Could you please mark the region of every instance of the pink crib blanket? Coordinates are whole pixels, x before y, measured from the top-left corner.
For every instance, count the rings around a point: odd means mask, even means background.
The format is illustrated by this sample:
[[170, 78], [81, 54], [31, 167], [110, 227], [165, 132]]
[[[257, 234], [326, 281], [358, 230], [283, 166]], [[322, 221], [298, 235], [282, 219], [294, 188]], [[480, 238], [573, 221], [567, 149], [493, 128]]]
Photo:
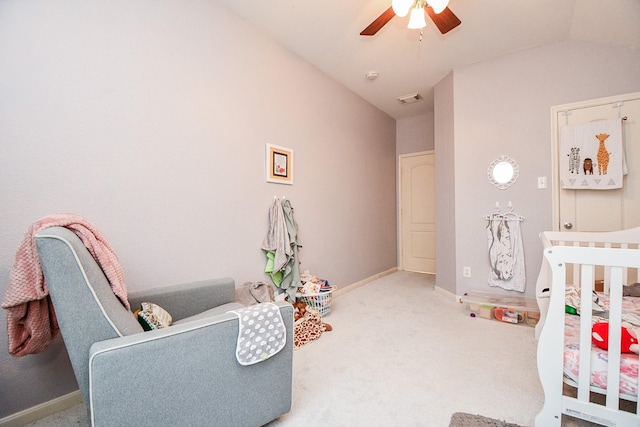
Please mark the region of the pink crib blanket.
[[[565, 341], [564, 364], [564, 374], [577, 383], [579, 371], [579, 363], [580, 317], [576, 315], [565, 314]], [[620, 378], [620, 395], [637, 396], [638, 390], [638, 354], [632, 353], [625, 353], [621, 355]], [[607, 388], [607, 374], [608, 354], [605, 350], [592, 345], [591, 356], [591, 385], [604, 390]], [[623, 297], [622, 308], [623, 313], [629, 313], [640, 314], [640, 298], [634, 297]], [[609, 299], [607, 295], [599, 293], [600, 306], [609, 307]], [[593, 321], [603, 321], [594, 313]]]
[[8, 286], [1, 306], [8, 311], [7, 316], [8, 350], [11, 355], [16, 356], [40, 353], [48, 347], [59, 330], [54, 310], [50, 300], [48, 288], [43, 275], [35, 243], [35, 234], [46, 228], [56, 226], [66, 227], [76, 233], [102, 268], [115, 294], [126, 308], [130, 309], [128, 301], [124, 275], [116, 255], [104, 236], [99, 230], [83, 217], [70, 213], [60, 213], [41, 218], [29, 227], [19, 245], [10, 274]]

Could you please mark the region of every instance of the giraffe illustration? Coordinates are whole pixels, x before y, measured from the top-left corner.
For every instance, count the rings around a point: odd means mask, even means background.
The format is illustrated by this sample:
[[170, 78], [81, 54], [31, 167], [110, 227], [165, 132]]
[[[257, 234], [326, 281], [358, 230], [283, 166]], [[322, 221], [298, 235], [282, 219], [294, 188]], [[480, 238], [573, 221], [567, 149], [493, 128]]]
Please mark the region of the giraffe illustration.
[[598, 171], [599, 175], [606, 175], [609, 162], [609, 153], [606, 149], [605, 144], [605, 140], [611, 135], [607, 134], [598, 134], [594, 136], [599, 140], [599, 146], [597, 154], [597, 163]]

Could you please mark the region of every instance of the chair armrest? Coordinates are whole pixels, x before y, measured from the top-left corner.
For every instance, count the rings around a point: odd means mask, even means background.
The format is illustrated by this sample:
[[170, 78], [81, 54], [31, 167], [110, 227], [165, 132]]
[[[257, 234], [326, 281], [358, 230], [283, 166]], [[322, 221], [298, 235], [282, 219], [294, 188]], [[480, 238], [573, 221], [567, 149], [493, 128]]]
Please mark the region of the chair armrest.
[[167, 310], [175, 321], [186, 318], [227, 303], [234, 302], [235, 298], [235, 285], [232, 278], [219, 278], [155, 288], [142, 290], [129, 293], [128, 299], [133, 311], [139, 308], [141, 302], [152, 302]]
[[284, 301], [278, 303], [287, 332], [287, 343], [281, 351], [268, 359], [250, 366], [239, 365], [235, 354], [238, 335], [238, 317], [232, 313], [226, 313], [165, 328], [95, 343], [90, 349], [89, 372], [90, 395], [89, 402], [92, 425], [106, 425], [120, 419], [128, 425], [210, 425], [214, 420], [217, 425], [234, 426], [260, 426], [290, 411], [292, 395], [293, 307]]

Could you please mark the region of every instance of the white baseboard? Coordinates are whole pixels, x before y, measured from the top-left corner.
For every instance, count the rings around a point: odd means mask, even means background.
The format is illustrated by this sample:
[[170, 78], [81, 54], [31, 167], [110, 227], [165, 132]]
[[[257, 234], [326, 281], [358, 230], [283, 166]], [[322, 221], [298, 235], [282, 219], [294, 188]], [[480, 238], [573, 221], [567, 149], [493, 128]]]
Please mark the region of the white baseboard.
[[80, 391], [78, 390], [59, 397], [16, 413], [0, 419], [0, 427], [14, 427], [23, 426], [58, 412], [65, 410], [82, 402]]
[[457, 302], [461, 302], [461, 301], [460, 297], [453, 293], [445, 289], [438, 286], [435, 286], [435, 292], [436, 292], [442, 295], [447, 298], [454, 300]]
[[338, 296], [351, 291], [368, 283], [398, 271], [397, 266], [392, 268], [359, 281], [345, 287], [339, 287], [333, 294], [334, 296]]

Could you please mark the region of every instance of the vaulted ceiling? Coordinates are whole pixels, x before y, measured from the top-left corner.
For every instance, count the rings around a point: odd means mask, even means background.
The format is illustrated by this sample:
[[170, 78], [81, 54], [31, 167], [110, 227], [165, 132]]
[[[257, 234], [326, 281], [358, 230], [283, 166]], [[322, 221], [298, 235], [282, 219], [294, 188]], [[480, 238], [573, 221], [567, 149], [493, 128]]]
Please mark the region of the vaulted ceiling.
[[[244, 1], [232, 0], [218, 0], [283, 45], [394, 118], [413, 116], [433, 109], [433, 86], [453, 69], [518, 51], [560, 41], [573, 40], [589, 41], [640, 49], [640, 0], [450, 0], [449, 7], [463, 23], [445, 35], [441, 34], [427, 15], [427, 26], [421, 31], [407, 29], [408, 16], [403, 18], [396, 16], [375, 35], [370, 37], [360, 36], [360, 32], [391, 5], [391, 0], [327, 0], [311, 2], [294, 0]], [[401, 104], [396, 97], [418, 92], [425, 99], [411, 104]], [[365, 77], [371, 70], [379, 74], [377, 79], [369, 80]]]

